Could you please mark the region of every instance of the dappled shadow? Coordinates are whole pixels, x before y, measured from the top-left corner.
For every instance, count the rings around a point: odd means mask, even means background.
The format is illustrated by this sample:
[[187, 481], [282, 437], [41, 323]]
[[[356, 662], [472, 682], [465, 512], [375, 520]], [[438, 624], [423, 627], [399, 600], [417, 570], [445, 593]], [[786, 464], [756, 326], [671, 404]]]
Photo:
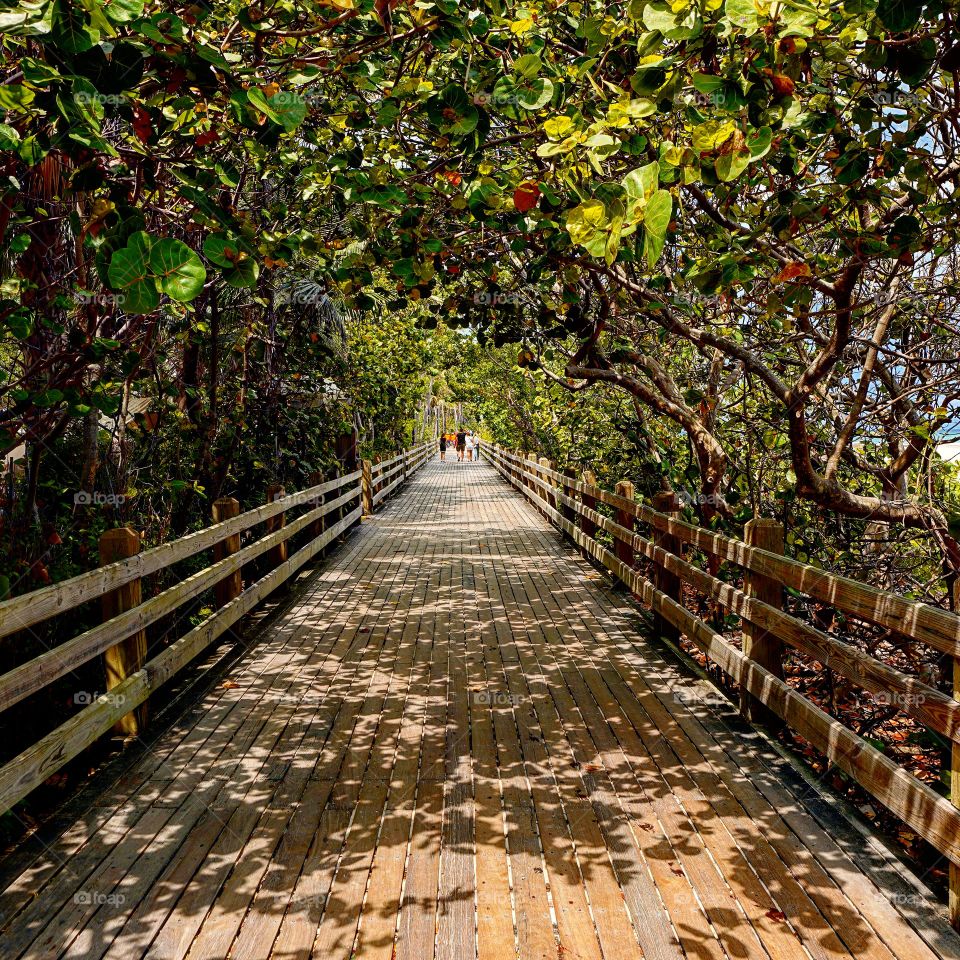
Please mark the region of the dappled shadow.
[[98, 800], [44, 846], [35, 862], [0, 893], [0, 956], [103, 958], [360, 958], [497, 957], [546, 958], [802, 956], [948, 956], [955, 940], [931, 923], [938, 949], [930, 950], [905, 922], [893, 894], [885, 895], [805, 806], [804, 785], [778, 778], [767, 747], [730, 723], [707, 689], [638, 635], [638, 617], [487, 465], [450, 463], [428, 465], [318, 569], [299, 598], [247, 653], [119, 779], [102, 778]]

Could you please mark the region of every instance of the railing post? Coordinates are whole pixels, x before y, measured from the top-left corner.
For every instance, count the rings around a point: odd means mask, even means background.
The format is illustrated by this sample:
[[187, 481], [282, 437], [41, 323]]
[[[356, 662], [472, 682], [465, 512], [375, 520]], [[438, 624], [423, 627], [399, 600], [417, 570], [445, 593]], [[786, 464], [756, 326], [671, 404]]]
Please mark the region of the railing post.
[[[783, 666], [784, 646], [781, 640], [769, 632], [744, 620], [743, 625], [743, 651], [746, 656], [779, 678], [783, 678]], [[781, 523], [772, 519], [755, 518], [745, 524], [745, 540], [748, 545], [781, 555], [784, 549], [784, 529]], [[783, 593], [782, 584], [777, 580], [746, 569], [743, 586], [747, 595], [777, 608], [782, 609]], [[782, 725], [782, 721], [768, 708], [747, 691], [741, 690], [741, 712], [746, 719], [776, 728]]]
[[[632, 545], [624, 542], [620, 538], [615, 538], [615, 554], [618, 560], [630, 568], [634, 567], [634, 551]], [[617, 507], [615, 514], [615, 522], [619, 525], [626, 528], [632, 532], [635, 527], [635, 517], [631, 511]], [[634, 484], [630, 481], [622, 480], [615, 485], [615, 493], [622, 498], [633, 501], [635, 496]]]
[[[596, 535], [597, 529], [596, 523], [592, 520], [584, 516], [580, 516], [580, 527], [585, 536], [594, 539]], [[595, 487], [597, 483], [596, 477], [593, 471], [589, 470], [583, 470], [581, 476], [581, 481], [585, 486]], [[584, 506], [592, 510], [596, 510], [597, 502], [596, 497], [591, 494], [584, 492], [581, 496], [581, 500]]]
[[[288, 541], [284, 541], [269, 549], [266, 554], [266, 560], [267, 570], [273, 570], [288, 559]], [[269, 534], [281, 529], [286, 526], [286, 516], [284, 512], [268, 519], [266, 523], [266, 530]], [[283, 498], [285, 494], [285, 488], [278, 484], [273, 484], [268, 487], [266, 502], [271, 503]]]
[[[147, 649], [146, 631], [140, 630], [105, 651], [103, 655], [107, 692], [141, 669], [146, 659]], [[101, 567], [134, 556], [140, 551], [140, 536], [128, 526], [105, 531], [98, 542]], [[139, 605], [142, 599], [141, 579], [137, 578], [103, 595], [102, 600], [102, 617], [105, 623], [118, 615]], [[147, 718], [147, 703], [144, 702], [118, 720], [114, 727], [115, 732], [125, 736], [136, 736], [145, 729]]]
[[[679, 577], [659, 564], [654, 564], [654, 584], [657, 589], [678, 603], [682, 603], [682, 585]], [[674, 519], [679, 515], [677, 496], [671, 492], [664, 492], [654, 496], [651, 501], [653, 509]], [[669, 553], [680, 555], [682, 548], [680, 540], [674, 535], [653, 527], [652, 543]], [[680, 632], [678, 628], [664, 617], [657, 615], [655, 619], [656, 628], [661, 636], [675, 642], [679, 640]]]
[[[949, 871], [949, 910], [950, 922], [955, 929], [960, 930], [960, 867], [951, 861]], [[950, 787], [950, 797], [954, 806], [960, 809], [960, 745], [956, 740], [952, 740], [952, 749]], [[960, 701], [960, 657], [953, 657], [953, 698]], [[955, 612], [960, 611], [960, 578], [953, 583], [953, 608]]]
[[[539, 461], [541, 468], [540, 477], [547, 488], [553, 487], [553, 482], [546, 472], [546, 470], [552, 470], [555, 465], [553, 461], [545, 457], [541, 457]], [[540, 494], [545, 500], [549, 507], [555, 509], [557, 502], [553, 494], [543, 489]]]
[[374, 509], [373, 498], [372, 471], [372, 465], [370, 461], [366, 459], [362, 461], [362, 498], [363, 512], [368, 515], [373, 513]]
[[[319, 518], [311, 522], [307, 528], [307, 537], [311, 540], [315, 539], [321, 535], [325, 531], [327, 516], [322, 514]], [[318, 485], [323, 482], [323, 474], [319, 471], [313, 471], [308, 478], [308, 485], [311, 487]], [[308, 505], [311, 510], [321, 506], [324, 502], [326, 498], [324, 494], [320, 494], [313, 502]]]
[[[561, 513], [565, 520], [572, 525], [576, 525], [577, 519], [577, 510], [572, 506], [565, 504], [561, 505]], [[559, 488], [561, 493], [572, 499], [576, 499], [576, 494], [574, 490], [561, 483]], [[574, 469], [568, 466], [563, 469], [562, 474], [566, 479], [574, 480], [576, 476]], [[566, 536], [570, 536], [568, 532]]]
[[[217, 608], [223, 607], [242, 592], [242, 570], [238, 568], [227, 575], [214, 586], [215, 601]], [[219, 523], [238, 516], [240, 512], [240, 502], [236, 499], [229, 496], [215, 500], [212, 507], [212, 516], [214, 523]], [[241, 538], [239, 532], [215, 544], [213, 550], [214, 561], [218, 562], [239, 551]]]

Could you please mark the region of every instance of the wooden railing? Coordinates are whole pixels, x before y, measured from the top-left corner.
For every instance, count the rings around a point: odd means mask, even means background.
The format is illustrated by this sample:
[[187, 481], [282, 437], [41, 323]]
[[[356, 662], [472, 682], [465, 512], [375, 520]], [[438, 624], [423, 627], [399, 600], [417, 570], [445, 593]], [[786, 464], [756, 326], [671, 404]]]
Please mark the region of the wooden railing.
[[[138, 534], [127, 528], [108, 531], [100, 541], [103, 566], [70, 579], [0, 603], [0, 639], [101, 598], [104, 621], [0, 676], [0, 710], [6, 710], [101, 654], [104, 658], [108, 691], [0, 768], [0, 812], [6, 811], [114, 726], [123, 734], [139, 734], [145, 721], [147, 698], [287, 580], [309, 560], [361, 520], [366, 494], [363, 469], [288, 495], [280, 487], [271, 487], [264, 505], [240, 514], [238, 501], [227, 497], [213, 504], [214, 520], [221, 521], [181, 538], [140, 552]], [[213, 587], [217, 610], [146, 662], [145, 629]], [[373, 495], [376, 506], [426, 461], [433, 444], [421, 444], [379, 465], [374, 475], [381, 483]], [[214, 562], [148, 599], [141, 599], [141, 579], [209, 549], [214, 551]], [[244, 588], [240, 575], [243, 567], [259, 557], [268, 571]], [[266, 533], [241, 549], [239, 535], [263, 523]], [[288, 556], [289, 539], [305, 530], [307, 540], [292, 556]], [[287, 524], [285, 514], [297, 507], [310, 508]]]
[[380, 503], [396, 489], [410, 473], [432, 456], [434, 448], [434, 441], [426, 441], [387, 460], [377, 462], [363, 461], [362, 467], [364, 496], [363, 500], [365, 513], [372, 514]]
[[[663, 495], [656, 510], [633, 500], [632, 484], [620, 483], [616, 494], [600, 488], [589, 474], [585, 480], [557, 471], [548, 460], [519, 456], [496, 445], [484, 444], [488, 458], [502, 476], [525, 495], [556, 526], [621, 581], [653, 611], [656, 624], [665, 634], [682, 634], [740, 687], [742, 712], [750, 719], [786, 723], [950, 860], [950, 915], [956, 927], [960, 913], [960, 828], [958, 761], [960, 754], [960, 701], [931, 686], [782, 610], [783, 586], [827, 603], [857, 619], [889, 629], [956, 658], [960, 655], [960, 618], [951, 612], [843, 577], [782, 556], [782, 529], [775, 521], [754, 521], [748, 527], [749, 544], [678, 520], [674, 494]], [[783, 675], [783, 645], [795, 647], [953, 742], [952, 803], [789, 685]], [[742, 618], [743, 651], [690, 611], [681, 602], [684, 584]], [[743, 570], [743, 590], [685, 560], [684, 544], [733, 564]], [[650, 561], [648, 577], [634, 567], [637, 555]], [[597, 540], [598, 530], [609, 536], [613, 550]], [[615, 516], [598, 512], [597, 504], [605, 504]], [[647, 537], [635, 530], [638, 523], [646, 527]]]

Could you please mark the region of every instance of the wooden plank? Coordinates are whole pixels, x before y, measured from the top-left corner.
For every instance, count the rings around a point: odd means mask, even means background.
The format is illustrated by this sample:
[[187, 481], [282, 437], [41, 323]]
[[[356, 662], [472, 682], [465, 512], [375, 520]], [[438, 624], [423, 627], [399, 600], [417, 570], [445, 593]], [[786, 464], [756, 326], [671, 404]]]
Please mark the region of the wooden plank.
[[552, 908], [534, 806], [522, 753], [512, 699], [502, 695], [502, 663], [500, 654], [508, 642], [511, 630], [506, 617], [506, 605], [498, 583], [511, 559], [502, 535], [487, 530], [483, 536], [490, 546], [492, 559], [484, 564], [483, 581], [486, 601], [481, 610], [486, 699], [492, 712], [507, 829], [507, 850], [515, 918], [518, 957], [522, 960], [553, 960], [558, 954], [557, 934], [551, 918]]
[[[242, 908], [254, 893], [286, 817], [290, 817], [292, 797], [305, 788], [311, 767], [307, 766], [280, 782], [281, 789], [286, 785], [280, 802], [270, 807], [267, 799], [257, 805], [244, 803], [235, 815], [239, 821], [224, 832], [206, 859], [215, 866], [213, 872], [199, 873], [178, 901], [174, 913], [164, 924], [146, 956], [150, 960], [180, 960], [196, 948], [202, 956], [225, 956], [245, 913]], [[333, 719], [333, 725], [319, 753], [320, 762], [332, 756], [341, 757], [343, 740], [353, 728], [375, 672], [374, 665], [382, 650], [382, 633], [379, 639], [367, 637], [354, 671], [338, 673], [329, 688], [324, 714]], [[311, 797], [322, 808], [324, 797]], [[243, 864], [239, 872], [232, 872], [236, 863]], [[246, 885], [248, 873], [256, 880]], [[262, 829], [256, 833], [262, 818]]]
[[[563, 801], [545, 745], [545, 734], [540, 728], [538, 714], [522, 685], [515, 651], [509, 641], [488, 649], [500, 673], [499, 681], [505, 685], [514, 709], [522, 755], [533, 802], [533, 809], [549, 882], [563, 956], [580, 960], [603, 957], [597, 935]], [[508, 610], [515, 607], [515, 599], [509, 592], [500, 600]], [[512, 653], [511, 659], [505, 660], [500, 651]], [[501, 587], [511, 590], [507, 581]], [[512, 639], [514, 627], [507, 636]]]
[[[328, 696], [337, 720], [319, 755], [310, 750], [285, 773], [283, 779], [284, 799], [269, 809], [254, 830], [239, 859], [244, 869], [231, 875], [195, 938], [193, 950], [204, 949], [211, 957], [227, 951], [235, 939], [234, 956], [264, 957], [275, 937], [291, 949], [281, 918], [291, 897], [291, 891], [327, 805], [338, 801], [331, 773], [341, 778], [351, 776], [351, 763], [366, 755], [363, 744], [379, 728], [369, 720], [383, 710], [384, 698], [389, 689], [389, 672], [400, 637], [381, 621], [386, 611], [380, 607], [357, 603], [358, 629], [370, 638], [363, 648], [361, 680], [339, 684]], [[283, 842], [291, 816], [302, 809], [287, 844]], [[309, 932], [311, 944], [315, 928]]]
[[[474, 832], [475, 818], [470, 740], [467, 670], [463, 619], [471, 613], [463, 605], [463, 560], [457, 558], [456, 542], [450, 544], [451, 554], [446, 561], [453, 577], [442, 606], [449, 618], [449, 670], [447, 722], [444, 757], [445, 778], [444, 783], [436, 960], [474, 960], [476, 953], [475, 907], [476, 881], [474, 866]], [[449, 539], [463, 537], [458, 525], [457, 532]]]
[[[491, 617], [489, 590], [482, 561], [467, 553], [463, 609], [476, 615], [466, 615], [467, 659], [467, 680], [469, 693], [475, 815], [475, 858], [477, 913], [477, 960], [516, 960], [519, 949], [515, 937], [506, 826], [491, 699], [488, 695], [483, 643], [483, 637], [489, 634]], [[487, 504], [478, 504], [476, 520], [486, 528], [489, 523]], [[553, 933], [547, 912], [546, 890], [539, 906], [546, 916], [549, 939], [552, 947]], [[484, 544], [490, 531], [483, 529]], [[522, 955], [532, 960], [529, 952]]]
[[[214, 590], [216, 605], [220, 608], [243, 592], [241, 569], [236, 569], [215, 585]], [[212, 509], [214, 523], [219, 523], [240, 515], [240, 503], [235, 497], [226, 497], [215, 500]], [[213, 550], [214, 562], [218, 562], [239, 551], [241, 547], [241, 540], [239, 532], [215, 544]]]
[[[319, 759], [312, 776], [322, 787], [323, 803], [317, 804], [318, 815], [311, 842], [281, 921], [273, 949], [278, 958], [309, 957], [323, 922], [331, 917], [339, 918], [338, 910], [354, 909], [359, 917], [360, 904], [335, 903], [327, 916], [339, 863], [356, 809], [363, 775], [390, 689], [391, 654], [384, 658], [359, 709], [349, 710], [351, 723], [344, 727], [336, 742]], [[401, 639], [401, 631], [394, 629], [387, 633], [390, 651], [395, 651]], [[353, 944], [352, 932], [343, 947], [348, 950]], [[344, 934], [336, 920], [330, 927], [338, 926], [337, 933]]]
[[[883, 899], [874, 885], [868, 882], [869, 891], [864, 893], [864, 875], [854, 871], [827, 834], [807, 817], [800, 832], [790, 828], [788, 822], [794, 812], [802, 810], [796, 799], [781, 788], [778, 792], [778, 802], [772, 805], [757, 786], [757, 770], [750, 750], [738, 742], [734, 753], [723, 752], [702, 724], [704, 712], [696, 700], [685, 701], [682, 710], [677, 707], [676, 682], [687, 682], [673, 671], [674, 681], [667, 677], [670, 668], [648, 648], [640, 652], [627, 641], [620, 640], [621, 655], [613, 657], [622, 678], [631, 685], [641, 682], [648, 686], [709, 763], [711, 770], [742, 807], [749, 820], [742, 820], [737, 836], [746, 837], [748, 831], [757, 831], [774, 849], [818, 907], [822, 918], [809, 925], [807, 936], [818, 935], [817, 924], [828, 923], [854, 956], [870, 956], [888, 959], [900, 956], [926, 956], [927, 952], [914, 934], [908, 942], [899, 937], [898, 944], [912, 943], [909, 953], [891, 951], [866, 920], [866, 915], [877, 912], [877, 901]], [[835, 853], [823, 864], [810, 849], [812, 844], [824, 849], [832, 846]], [[717, 789], [711, 780], [697, 782], [709, 797]], [[860, 891], [859, 900], [851, 898], [851, 884], [854, 893]], [[906, 931], [902, 921], [897, 926]]]
[[355, 953], [366, 960], [392, 960], [406, 864], [416, 806], [417, 780], [422, 742], [425, 729], [427, 700], [434, 650], [432, 640], [420, 639], [420, 628], [429, 582], [422, 554], [416, 554], [418, 575], [412, 587], [413, 595], [407, 602], [403, 641], [417, 644], [418, 667], [411, 683], [401, 727], [396, 760], [390, 784], [390, 789], [371, 866]]
[[639, 574], [627, 568], [612, 554], [594, 541], [587, 541], [575, 526], [567, 524], [556, 511], [551, 511], [551, 518], [636, 593], [657, 613], [668, 619], [681, 630], [727, 673], [809, 740], [843, 770], [953, 862], [960, 858], [960, 813], [928, 786], [912, 776], [861, 738], [825, 713], [781, 680], [748, 659], [682, 606], [660, 593]]
[[[680, 520], [668, 518], [641, 504], [634, 504], [637, 518], [700, 548], [757, 573], [778, 580], [785, 585], [837, 607], [867, 622], [883, 626], [952, 655], [960, 655], [960, 617], [949, 611], [903, 597], [815, 567], [753, 547], [727, 537], [699, 528]], [[614, 507], [622, 505], [621, 498], [595, 487], [595, 496]]]
[[[291, 670], [278, 676], [286, 686], [278, 692], [272, 685], [263, 695], [251, 688], [258, 708], [244, 724], [244, 728], [254, 732], [257, 740], [250, 742], [241, 729], [229, 743], [239, 751], [233, 755], [240, 764], [241, 774], [225, 772], [222, 776], [204, 776], [202, 791], [210, 794], [220, 790], [220, 794], [197, 807], [191, 806], [197, 797], [188, 785], [186, 793], [174, 788], [165, 792], [164, 797], [180, 793], [182, 797], [171, 805], [174, 809], [181, 803], [186, 803], [176, 815], [178, 828], [195, 821], [203, 810], [212, 809], [221, 829], [234, 831], [228, 839], [230, 845], [253, 821], [240, 812], [241, 805], [259, 813], [279, 782], [270, 776], [270, 767], [289, 765], [282, 758], [292, 758], [306, 737], [312, 748], [311, 730], [329, 731], [331, 713], [337, 706], [327, 703], [319, 713], [316, 699], [304, 701], [304, 695], [309, 693], [309, 687], [299, 683], [299, 692], [293, 693], [296, 673]], [[327, 638], [317, 638], [315, 653], [298, 658], [308, 664], [314, 662], [318, 651], [340, 648], [341, 654], [320, 662], [329, 663], [328, 673], [333, 678], [344, 666], [343, 654], [357, 641], [357, 633], [334, 632]], [[180, 874], [210, 847], [201, 839], [198, 852], [197, 837], [191, 829], [188, 834], [188, 842], [178, 858], [177, 870]], [[98, 930], [95, 925], [77, 942], [83, 944], [82, 955], [88, 958], [96, 943], [106, 948], [105, 935], [117, 918], [111, 916], [111, 923]], [[205, 879], [201, 887], [212, 897], [217, 887]], [[305, 707], [313, 719], [309, 722], [296, 722]], [[161, 856], [150, 859], [151, 868], [160, 869], [164, 861]], [[257, 722], [257, 713], [265, 714], [273, 713], [266, 724]], [[187, 769], [181, 777], [195, 780], [193, 769]], [[184, 938], [184, 931], [175, 923], [170, 926]], [[143, 882], [139, 872], [134, 879], [134, 886]], [[267, 681], [272, 684], [277, 674], [267, 674]], [[350, 685], [348, 675], [340, 684]], [[128, 946], [130, 937], [120, 940]], [[102, 911], [94, 918], [102, 920]], [[137, 902], [128, 897], [127, 903]], [[216, 840], [216, 832], [209, 839]], [[256, 793], [262, 787], [264, 792]]]
[[[635, 727], [645, 732], [648, 746], [663, 775], [689, 815], [695, 820], [708, 848], [746, 912], [766, 950], [773, 956], [793, 957], [801, 941], [812, 955], [822, 959], [851, 956], [847, 950], [769, 844], [761, 831], [751, 826], [744, 832], [746, 820], [732, 796], [723, 790], [716, 778], [707, 774], [693, 744], [678, 732], [668, 713], [648, 695], [627, 687], [610, 672], [604, 671], [603, 678]], [[721, 941], [730, 944], [722, 932]]]
[[[449, 621], [445, 604], [450, 581], [448, 568], [435, 560], [440, 545], [434, 543], [426, 548], [425, 561], [429, 566], [430, 578], [422, 616], [422, 632], [433, 637], [433, 651], [416, 791], [416, 806], [398, 919], [395, 952], [396, 960], [430, 960], [434, 957], [437, 927], [441, 834], [443, 817], [445, 734], [447, 722], [449, 671]], [[441, 490], [431, 506], [432, 517], [448, 507]]]
[[312, 521], [354, 498], [355, 492], [349, 491], [336, 499], [309, 512], [290, 524], [199, 571], [131, 609], [119, 612], [108, 621], [80, 634], [37, 657], [0, 676], [0, 709], [8, 708], [94, 657], [122, 639], [169, 615], [185, 602], [199, 595], [225, 577], [238, 573], [242, 566], [282, 541], [300, 531]]
[[[384, 538], [396, 553], [388, 560], [391, 570], [389, 593], [399, 594], [400, 600], [390, 619], [391, 631], [400, 634], [399, 647], [392, 664], [388, 664], [388, 688], [376, 729], [376, 735], [363, 770], [341, 772], [341, 784], [334, 789], [334, 802], [344, 808], [353, 807], [354, 812], [338, 861], [313, 949], [315, 955], [346, 960], [356, 954], [355, 944], [365, 902], [372, 911], [380, 913], [386, 907], [391, 947], [399, 904], [391, 899], [370, 901], [368, 888], [376, 852], [388, 857], [389, 851], [381, 847], [382, 834], [381, 827], [398, 759], [404, 720], [410, 720], [408, 701], [411, 686], [429, 658], [430, 646], [417, 643], [417, 620], [407, 620], [417, 569], [415, 564], [403, 562], [403, 545], [388, 535]], [[406, 834], [404, 834], [400, 867], [406, 859]], [[396, 559], [401, 560], [398, 572], [393, 573], [392, 566]], [[351, 758], [357, 758], [359, 751], [351, 745]], [[410, 785], [404, 782], [398, 789], [405, 790]]]
[[[748, 621], [743, 623], [743, 651], [745, 655], [780, 679], [784, 679], [784, 640], [773, 632], [760, 628]], [[767, 518], [754, 518], [747, 522], [744, 535], [750, 545], [773, 553], [782, 554], [784, 542], [784, 528], [780, 522]], [[745, 576], [744, 591], [750, 599], [755, 599], [774, 609], [781, 609], [783, 600], [783, 588], [780, 582], [748, 570]], [[782, 725], [779, 719], [746, 691], [741, 698], [741, 709], [746, 719], [778, 729]]]
[[[216, 699], [210, 710], [200, 714], [200, 721], [189, 724], [184, 741], [173, 746], [161, 743], [141, 760], [136, 776], [124, 778], [113, 793], [105, 797], [105, 806], [96, 808], [60, 840], [45, 849], [56, 850], [56, 856], [40, 862], [4, 891], [2, 898], [3, 915], [0, 925], [7, 927], [19, 910], [27, 906], [27, 913], [16, 918], [19, 928], [29, 928], [50, 911], [43, 904], [64, 899], [82, 883], [86, 871], [93, 869], [113, 843], [105, 846], [106, 834], [120, 827], [114, 843], [118, 842], [147, 808], [161, 796], [165, 805], [179, 793], [182, 798], [191, 796], [201, 781], [216, 777], [208, 772], [227, 743], [242, 753], [244, 749], [243, 729], [258, 730], [263, 726], [263, 715], [256, 697], [239, 695], [237, 686], [209, 694]], [[275, 681], [280, 664], [294, 656], [294, 651], [286, 646], [282, 635], [277, 635], [261, 647], [260, 673], [249, 690]], [[244, 678], [242, 667], [238, 667], [237, 680]]]
[[244, 615], [343, 530], [347, 529], [360, 514], [356, 509], [328, 531], [246, 590], [236, 599], [178, 640], [112, 691], [43, 738], [0, 769], [0, 811], [5, 811], [108, 730], [126, 712], [138, 705]]

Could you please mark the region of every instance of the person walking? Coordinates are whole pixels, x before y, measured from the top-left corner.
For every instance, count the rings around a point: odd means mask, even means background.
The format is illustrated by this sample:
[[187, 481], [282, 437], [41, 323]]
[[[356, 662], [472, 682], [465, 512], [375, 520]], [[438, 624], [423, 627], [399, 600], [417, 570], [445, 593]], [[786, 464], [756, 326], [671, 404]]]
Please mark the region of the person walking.
[[466, 433], [461, 427], [456, 434], [456, 446], [458, 462], [463, 462], [465, 453], [466, 443]]
[[472, 431], [467, 433], [465, 448], [466, 458], [466, 462], [471, 462], [473, 458], [474, 441]]
[[441, 462], [445, 461], [445, 458], [447, 446], [447, 440], [445, 435], [441, 435], [439, 439], [439, 446], [440, 458]]

